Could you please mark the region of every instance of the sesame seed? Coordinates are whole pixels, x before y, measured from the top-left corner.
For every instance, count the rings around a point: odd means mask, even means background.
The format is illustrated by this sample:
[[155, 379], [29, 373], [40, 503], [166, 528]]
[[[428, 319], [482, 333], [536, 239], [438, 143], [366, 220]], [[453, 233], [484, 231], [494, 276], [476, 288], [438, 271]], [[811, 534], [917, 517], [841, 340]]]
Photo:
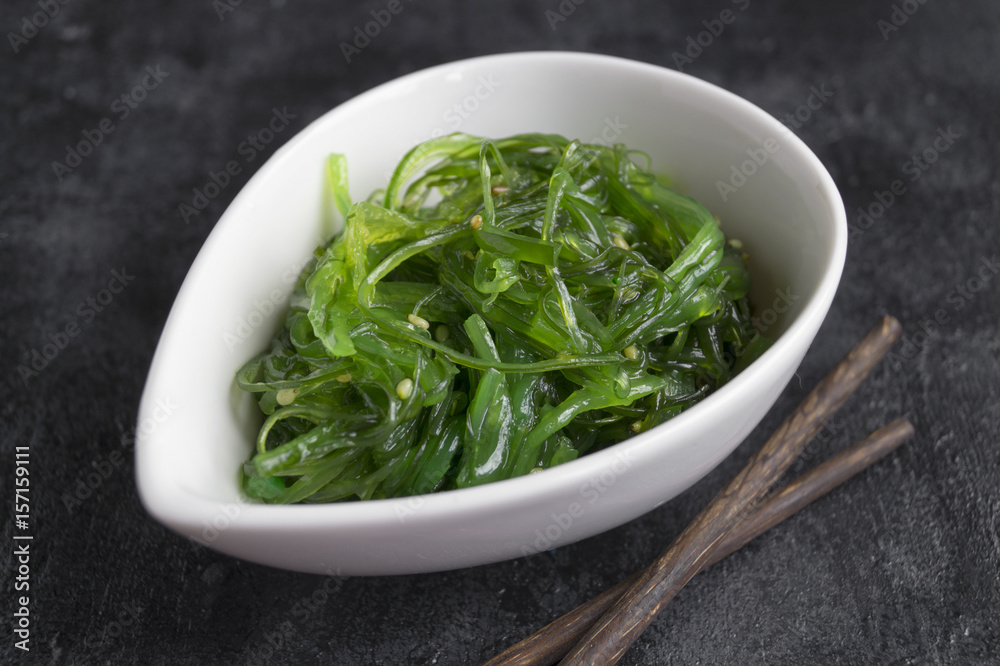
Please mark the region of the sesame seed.
[[294, 401], [298, 391], [298, 389], [292, 388], [285, 388], [287, 389], [282, 389], [277, 392], [276, 399], [279, 405], [285, 406], [290, 404]]
[[642, 429], [642, 425], [641, 421], [636, 421], [631, 424], [630, 428], [633, 432], [637, 433], [641, 431]]
[[414, 384], [411, 378], [405, 378], [398, 383], [396, 387], [396, 392], [400, 399], [405, 400], [409, 398], [413, 392]]
[[436, 327], [434, 335], [436, 341], [442, 343], [449, 339], [450, 335], [450, 329], [445, 325], [441, 324]]
[[340, 383], [347, 383], [351, 382], [352, 378], [351, 373], [345, 373], [336, 377], [336, 381]]
[[743, 245], [742, 241], [736, 238], [728, 240], [728, 244], [735, 249], [738, 250], [742, 249]]
[[506, 186], [502, 185], [496, 185], [491, 188], [491, 193], [494, 195], [500, 195], [509, 192], [510, 188]]
[[639, 354], [637, 347], [634, 345], [628, 345], [623, 351], [623, 353], [628, 359], [633, 361], [637, 359]]
[[478, 230], [482, 228], [483, 224], [483, 219], [481, 215], [477, 214], [472, 217], [470, 221], [470, 225], [473, 230]]
[[421, 317], [414, 314], [409, 314], [406, 319], [413, 325], [424, 330], [428, 330], [430, 326], [429, 322]]
[[471, 252], [471, 250], [467, 250], [469, 251], [466, 251], [465, 256], [468, 260], [473, 261], [477, 260], [476, 259], [476, 255]]
[[626, 240], [621, 236], [616, 234], [612, 236], [612, 240], [613, 244], [624, 250], [631, 250], [630, 246]]

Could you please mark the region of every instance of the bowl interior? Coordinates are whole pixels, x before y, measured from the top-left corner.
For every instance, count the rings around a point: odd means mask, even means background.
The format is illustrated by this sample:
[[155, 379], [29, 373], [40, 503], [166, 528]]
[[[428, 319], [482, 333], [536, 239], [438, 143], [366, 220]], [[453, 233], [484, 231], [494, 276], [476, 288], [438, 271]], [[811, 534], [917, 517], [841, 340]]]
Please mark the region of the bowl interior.
[[[155, 356], [141, 410], [138, 474], [144, 501], [162, 519], [171, 522], [168, 497], [218, 504], [241, 503], [237, 471], [251, 449], [259, 418], [251, 399], [234, 387], [233, 374], [245, 361], [266, 347], [281, 321], [295, 278], [315, 247], [327, 241], [341, 224], [324, 189], [324, 161], [330, 152], [347, 156], [352, 197], [358, 201], [385, 185], [393, 165], [417, 142], [455, 130], [494, 138], [521, 132], [552, 132], [593, 142], [622, 143], [649, 154], [654, 169], [674, 176], [679, 189], [697, 198], [719, 218], [728, 237], [740, 239], [749, 255], [758, 320], [775, 338], [789, 330], [810, 307], [828, 307], [843, 259], [842, 205], [817, 159], [777, 121], [745, 101], [699, 80], [657, 67], [618, 59], [580, 54], [541, 53], [488, 57], [450, 64], [413, 74], [365, 93], [316, 120], [274, 155], [249, 182], [214, 228], [181, 289]], [[177, 406], [167, 418], [155, 418], [157, 399]], [[182, 522], [180, 507], [173, 515], [175, 528]]]

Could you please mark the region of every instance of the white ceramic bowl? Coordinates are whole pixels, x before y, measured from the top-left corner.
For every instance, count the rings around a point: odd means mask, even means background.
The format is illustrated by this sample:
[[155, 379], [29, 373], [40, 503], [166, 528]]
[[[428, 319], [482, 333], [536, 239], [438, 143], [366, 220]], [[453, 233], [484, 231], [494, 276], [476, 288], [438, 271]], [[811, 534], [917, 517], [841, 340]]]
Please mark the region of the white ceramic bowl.
[[[138, 488], [147, 510], [170, 528], [222, 552], [260, 563], [304, 572], [369, 575], [438, 571], [504, 560], [578, 541], [640, 516], [687, 489], [727, 456], [763, 417], [795, 371], [825, 317], [839, 281], [846, 251], [846, 221], [842, 201], [827, 171], [803, 143], [763, 110], [713, 85], [662, 67], [599, 55], [541, 52], [482, 57], [426, 69], [377, 87], [323, 115], [280, 149], [240, 192], [208, 238], [182, 286], [157, 348], [140, 407], [136, 459]], [[666, 424], [611, 447], [544, 472], [479, 487], [412, 498], [323, 505], [268, 506], [246, 502], [239, 490], [238, 470], [250, 452], [259, 420], [251, 399], [236, 388], [233, 374], [247, 359], [265, 347], [282, 322], [282, 310], [301, 266], [316, 246], [329, 238], [339, 224], [323, 194], [323, 164], [330, 151], [347, 154], [352, 197], [358, 201], [386, 183], [388, 173], [408, 149], [423, 139], [456, 130], [495, 138], [519, 132], [553, 132], [586, 140], [621, 142], [652, 155], [653, 168], [673, 174], [681, 187], [720, 217], [727, 235], [742, 240], [751, 257], [752, 300], [777, 341], [765, 355], [715, 394]]]

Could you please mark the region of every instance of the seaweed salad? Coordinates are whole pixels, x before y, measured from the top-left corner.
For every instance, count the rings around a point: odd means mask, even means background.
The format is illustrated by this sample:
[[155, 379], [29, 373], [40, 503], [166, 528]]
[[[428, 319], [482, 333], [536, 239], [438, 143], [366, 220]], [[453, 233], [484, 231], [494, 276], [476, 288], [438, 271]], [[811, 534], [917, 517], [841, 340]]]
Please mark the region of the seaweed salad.
[[335, 154], [327, 162], [327, 186], [345, 221], [341, 232], [317, 252], [298, 280], [284, 324], [269, 349], [250, 360], [237, 374], [238, 386], [254, 395], [264, 416], [252, 457], [243, 465], [243, 489], [250, 498], [269, 503], [321, 502], [398, 497], [473, 486], [546, 469], [647, 430], [675, 416], [718, 388], [764, 351], [768, 343], [752, 327], [746, 260], [737, 241], [728, 242], [711, 212], [649, 171], [646, 157], [623, 146], [592, 145], [550, 134], [525, 134], [494, 140], [456, 133], [418, 144], [398, 164], [385, 188], [354, 204], [349, 200], [346, 158]]

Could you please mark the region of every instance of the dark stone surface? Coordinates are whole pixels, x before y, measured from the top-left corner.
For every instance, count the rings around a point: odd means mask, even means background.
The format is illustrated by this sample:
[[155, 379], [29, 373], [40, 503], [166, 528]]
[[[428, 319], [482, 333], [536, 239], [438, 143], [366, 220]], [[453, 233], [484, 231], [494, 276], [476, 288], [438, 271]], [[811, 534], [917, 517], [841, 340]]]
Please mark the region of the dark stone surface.
[[[31, 653], [16, 650], [11, 632], [15, 603], [12, 522], [3, 520], [1, 661], [49, 664], [477, 663], [650, 561], [739, 467], [806, 392], [885, 311], [902, 319], [910, 345], [896, 362], [882, 365], [848, 405], [833, 434], [811, 448], [800, 470], [901, 414], [913, 419], [919, 435], [894, 455], [692, 582], [625, 657], [625, 664], [1000, 664], [1000, 406], [999, 277], [977, 282], [984, 261], [998, 259], [1000, 58], [1000, 5], [994, 2], [898, 1], [916, 12], [894, 32], [881, 33], [894, 10], [891, 2], [848, 2], [583, 3], [553, 30], [544, 12], [559, 11], [559, 2], [411, 2], [350, 64], [337, 45], [388, 3], [245, 2], [219, 17], [210, 0], [191, 3], [72, 1], [16, 51], [6, 35], [0, 68], [0, 274], [3, 286], [0, 325], [0, 486], [5, 516], [13, 513], [14, 446], [31, 446]], [[781, 118], [806, 102], [812, 86], [826, 85], [835, 94], [797, 131], [834, 175], [856, 228], [839, 294], [811, 352], [769, 418], [721, 467], [679, 499], [632, 523], [553, 553], [450, 573], [384, 578], [326, 579], [255, 566], [193, 545], [148, 518], [136, 497], [129, 439], [148, 365], [175, 293], [204, 239], [236, 192], [275, 149], [319, 114], [370, 87], [419, 68], [473, 55], [529, 49], [587, 50], [675, 66], [674, 55], [726, 7], [749, 5], [685, 71], [734, 91]], [[202, 213], [185, 225], [177, 207], [236, 155], [239, 144], [284, 105], [297, 117]], [[58, 179], [51, 165], [105, 117], [115, 128], [72, 172]], [[170, 73], [127, 117], [115, 100], [141, 82], [148, 66]], [[17, 368], [69, 326], [74, 333], [42, 371], [24, 381]], [[959, 136], [926, 171], [913, 173], [907, 165], [949, 127]], [[906, 189], [863, 231], [856, 214], [898, 179]], [[3, 33], [17, 33], [39, 5], [19, 0], [0, 9]], [[107, 286], [115, 269], [135, 278], [99, 312], [85, 304]], [[64, 500], [97, 464], [108, 472], [91, 496], [69, 507]], [[928, 335], [919, 331], [938, 312], [946, 321]]]

